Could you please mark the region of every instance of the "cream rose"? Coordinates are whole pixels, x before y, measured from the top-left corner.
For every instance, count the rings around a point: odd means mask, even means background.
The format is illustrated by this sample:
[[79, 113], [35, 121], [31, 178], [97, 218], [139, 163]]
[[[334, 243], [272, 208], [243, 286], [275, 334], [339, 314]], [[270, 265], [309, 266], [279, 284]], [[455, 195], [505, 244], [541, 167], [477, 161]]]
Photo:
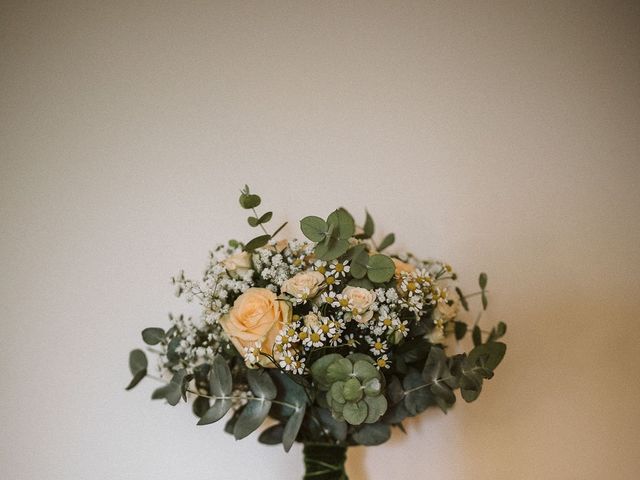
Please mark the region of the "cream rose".
[[399, 275], [404, 272], [407, 273], [413, 273], [416, 269], [414, 266], [408, 263], [395, 258], [392, 258], [393, 261], [395, 265], [395, 275]]
[[371, 291], [360, 287], [347, 286], [342, 293], [349, 302], [351, 306], [353, 315], [356, 320], [361, 323], [369, 321], [373, 315], [373, 312], [369, 310], [376, 298], [375, 294]]
[[[236, 299], [230, 311], [220, 319], [220, 323], [238, 351], [244, 356], [246, 347], [253, 348], [257, 342], [262, 342], [261, 351], [273, 356], [273, 348], [276, 336], [282, 327], [290, 322], [292, 313], [289, 303], [278, 299], [272, 291], [262, 288], [250, 288]], [[262, 366], [271, 368], [276, 366], [266, 359], [260, 361]]]
[[290, 295], [296, 298], [305, 300], [313, 297], [318, 293], [320, 286], [324, 280], [324, 275], [317, 271], [309, 270], [298, 274], [287, 280], [282, 284], [281, 291]]
[[226, 270], [232, 273], [242, 274], [252, 268], [252, 264], [251, 257], [248, 252], [242, 252], [236, 253], [223, 260], [222, 264]]

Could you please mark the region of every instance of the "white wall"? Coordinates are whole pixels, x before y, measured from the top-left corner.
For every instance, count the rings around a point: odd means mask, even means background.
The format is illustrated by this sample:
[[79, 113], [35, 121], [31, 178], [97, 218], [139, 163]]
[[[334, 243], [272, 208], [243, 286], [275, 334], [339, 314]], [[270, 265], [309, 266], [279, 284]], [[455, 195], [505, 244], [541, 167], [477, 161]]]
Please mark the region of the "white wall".
[[640, 5], [636, 2], [359, 2], [3, 2], [0, 8], [0, 379], [0, 470], [6, 479], [296, 479], [302, 472], [300, 447], [287, 454], [250, 439], [237, 443], [218, 426], [197, 427], [189, 410], [150, 401], [151, 381], [125, 393], [128, 351], [141, 344], [138, 332], [147, 325], [166, 325], [166, 313], [182, 309], [167, 280], [181, 268], [198, 276], [210, 246], [231, 237], [247, 239], [251, 234], [236, 200], [239, 187], [248, 182], [280, 220], [292, 221], [342, 205], [359, 214], [367, 206], [385, 232], [395, 231], [401, 247], [451, 261], [470, 288], [482, 269], [489, 273], [491, 296], [487, 325], [502, 319], [509, 323], [507, 358], [476, 403], [458, 405], [447, 417], [435, 411], [407, 424], [408, 436], [397, 433], [386, 446], [352, 451], [348, 466], [352, 480], [401, 478], [478, 479], [631, 479], [640, 476], [639, 438], [640, 182]]

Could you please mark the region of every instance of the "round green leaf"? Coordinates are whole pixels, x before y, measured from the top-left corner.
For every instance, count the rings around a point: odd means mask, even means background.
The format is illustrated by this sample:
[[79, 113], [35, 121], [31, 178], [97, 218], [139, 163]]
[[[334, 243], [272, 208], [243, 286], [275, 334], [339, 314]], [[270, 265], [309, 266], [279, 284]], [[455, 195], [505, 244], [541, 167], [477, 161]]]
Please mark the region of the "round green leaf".
[[155, 345], [159, 343], [164, 339], [165, 333], [163, 329], [155, 327], [151, 327], [149, 328], [145, 328], [142, 332], [142, 337], [144, 342], [149, 345]]
[[355, 231], [355, 223], [353, 217], [344, 208], [340, 208], [331, 213], [327, 219], [327, 223], [335, 226], [335, 231], [340, 239], [348, 239], [354, 235]]
[[355, 362], [353, 370], [355, 375], [363, 382], [367, 380], [379, 377], [379, 372], [369, 361], [359, 360]]
[[129, 367], [132, 374], [135, 375], [139, 372], [147, 369], [148, 363], [145, 353], [141, 349], [136, 349], [130, 352], [129, 361]]
[[343, 392], [345, 400], [352, 402], [360, 400], [364, 394], [362, 387], [359, 381], [355, 378], [350, 378], [344, 383]]
[[320, 242], [325, 239], [327, 233], [328, 227], [326, 222], [322, 218], [315, 216], [307, 216], [300, 221], [300, 226], [303, 233], [307, 238], [314, 242]]
[[330, 389], [330, 394], [332, 402], [337, 402], [343, 405], [346, 401], [344, 393], [345, 382], [338, 381], [338, 382], [333, 383]]
[[387, 401], [384, 395], [379, 395], [374, 397], [365, 397], [365, 401], [368, 407], [368, 413], [366, 419], [363, 421], [366, 423], [374, 423], [386, 412], [387, 408]]
[[277, 394], [277, 389], [273, 381], [267, 372], [262, 369], [250, 369], [247, 373], [247, 379], [251, 390], [256, 397], [272, 400], [276, 398]]
[[367, 275], [370, 280], [375, 283], [383, 283], [389, 281], [393, 276], [395, 272], [395, 265], [392, 259], [386, 255], [376, 254], [369, 258]]
[[245, 209], [251, 209], [256, 207], [260, 205], [262, 199], [258, 195], [242, 193], [240, 196], [239, 201], [240, 205]]
[[345, 421], [353, 425], [359, 425], [364, 422], [368, 415], [368, 406], [364, 401], [360, 401], [355, 403], [349, 403], [345, 404], [342, 414], [344, 417]]
[[353, 371], [353, 365], [347, 358], [341, 358], [333, 363], [327, 368], [327, 378], [331, 384], [332, 383], [338, 381], [346, 381], [349, 377]]
[[364, 391], [367, 396], [376, 396], [380, 394], [382, 389], [382, 384], [378, 378], [372, 378], [364, 383]]

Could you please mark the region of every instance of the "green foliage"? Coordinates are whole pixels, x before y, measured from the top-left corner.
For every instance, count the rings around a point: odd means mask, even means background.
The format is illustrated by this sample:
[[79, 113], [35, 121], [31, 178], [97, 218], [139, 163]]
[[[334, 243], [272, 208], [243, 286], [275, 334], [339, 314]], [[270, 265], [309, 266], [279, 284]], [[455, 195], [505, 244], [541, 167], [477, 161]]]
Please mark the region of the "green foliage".
[[277, 388], [270, 376], [264, 369], [250, 369], [247, 373], [247, 378], [249, 386], [254, 396], [261, 399], [272, 400], [276, 398], [277, 394]]
[[395, 241], [395, 236], [393, 233], [389, 233], [391, 234], [386, 235], [378, 246], [378, 251], [382, 251], [392, 245]]
[[309, 240], [316, 242], [315, 253], [317, 257], [323, 260], [328, 261], [335, 259], [345, 254], [350, 247], [349, 239], [355, 234], [355, 223], [352, 216], [344, 208], [340, 208], [331, 213], [325, 221], [316, 216], [311, 216], [303, 218], [300, 223], [302, 231]]
[[244, 438], [254, 431], [263, 423], [267, 416], [271, 407], [272, 401], [265, 399], [249, 401], [243, 409], [236, 422], [232, 433], [237, 440]]
[[315, 216], [307, 216], [300, 221], [300, 226], [302, 231], [304, 235], [312, 241], [316, 242], [320, 242], [324, 240], [328, 232], [328, 225], [322, 218]]
[[232, 375], [229, 366], [222, 355], [217, 355], [213, 360], [211, 368], [209, 372], [209, 387], [211, 394], [212, 403], [207, 411], [201, 417], [197, 425], [205, 425], [216, 422], [225, 416], [232, 404], [231, 394], [233, 387]]
[[473, 327], [472, 334], [472, 339], [474, 346], [477, 346], [482, 344], [482, 333], [480, 328], [477, 324]]
[[169, 383], [155, 390], [152, 394], [152, 399], [165, 399], [172, 407], [178, 404], [181, 398], [186, 399], [185, 395], [188, 382], [191, 380], [192, 376], [187, 374], [186, 370], [182, 369], [175, 373]]
[[501, 321], [494, 327], [492, 329], [487, 340], [487, 342], [491, 342], [497, 340], [505, 335], [507, 330], [507, 327], [505, 323]]
[[373, 424], [365, 424], [359, 427], [353, 434], [353, 438], [358, 444], [370, 446], [380, 445], [390, 439], [391, 433], [391, 429], [389, 425], [382, 423], [375, 423]]
[[481, 289], [481, 298], [483, 309], [486, 310], [487, 308], [488, 302], [486, 294], [486, 287], [488, 279], [487, 274], [483, 272], [479, 276], [479, 285]]
[[129, 384], [127, 385], [126, 390], [129, 390], [133, 388], [147, 375], [147, 371], [148, 363], [145, 353], [140, 349], [136, 349], [130, 352], [129, 361], [129, 365], [130, 371], [133, 377]]
[[465, 335], [467, 331], [468, 327], [468, 326], [465, 322], [459, 321], [455, 321], [454, 324], [454, 332], [456, 340], [461, 340]]
[[374, 366], [374, 361], [369, 356], [353, 354], [345, 358], [338, 354], [331, 354], [321, 358], [312, 365], [311, 372], [314, 381], [321, 390], [326, 390], [326, 402], [329, 407], [334, 418], [340, 421], [343, 420], [352, 425], [359, 425], [363, 423], [373, 423], [379, 420], [387, 408], [387, 401], [383, 394], [384, 377]]
[[365, 210], [366, 215], [365, 222], [363, 226], [363, 232], [359, 234], [355, 235], [355, 238], [360, 239], [369, 239], [373, 236], [375, 229], [375, 225], [373, 219], [369, 213], [369, 212]]
[[303, 404], [303, 406], [295, 409], [293, 414], [289, 418], [284, 428], [282, 440], [283, 446], [285, 451], [288, 452], [292, 446], [295, 441], [302, 424], [305, 414], [306, 408]]
[[386, 255], [376, 254], [369, 258], [367, 269], [367, 275], [370, 280], [375, 283], [383, 283], [389, 280], [393, 277], [395, 270], [395, 265], [392, 259]]
[[280, 423], [273, 425], [263, 431], [260, 435], [258, 439], [259, 442], [268, 445], [275, 445], [283, 442], [284, 426]]
[[148, 328], [145, 328], [141, 333], [144, 342], [149, 345], [155, 345], [163, 341], [165, 337], [165, 331], [161, 328], [152, 327]]
[[355, 223], [353, 218], [350, 213], [343, 208], [339, 208], [330, 214], [327, 219], [327, 223], [334, 226], [334, 233], [341, 239], [349, 239], [355, 234]]
[[463, 293], [459, 287], [455, 287], [455, 291], [456, 291], [459, 297], [461, 304], [466, 311], [469, 311], [469, 306], [466, 298]]
[[239, 198], [239, 202], [242, 208], [247, 209], [253, 209], [260, 205], [262, 199], [258, 195], [252, 194], [251, 195], [249, 187], [246, 184], [244, 188], [245, 189], [241, 190], [241, 194]]
[[254, 238], [248, 242], [245, 246], [244, 250], [248, 252], [252, 252], [258, 248], [265, 246], [271, 238], [271, 235], [265, 234]]
[[210, 406], [209, 398], [202, 396], [198, 396], [193, 402], [192, 407], [193, 413], [199, 418], [203, 417], [208, 410], [209, 410]]

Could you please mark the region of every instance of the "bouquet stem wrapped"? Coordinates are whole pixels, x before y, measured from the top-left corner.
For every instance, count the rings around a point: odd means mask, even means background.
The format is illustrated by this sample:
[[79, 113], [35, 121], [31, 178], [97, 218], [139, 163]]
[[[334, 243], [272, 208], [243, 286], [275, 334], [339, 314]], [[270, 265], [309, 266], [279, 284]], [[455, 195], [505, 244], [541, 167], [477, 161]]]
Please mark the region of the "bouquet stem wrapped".
[[345, 470], [347, 446], [341, 446], [317, 443], [306, 443], [303, 449], [305, 472], [304, 480], [349, 480]]

